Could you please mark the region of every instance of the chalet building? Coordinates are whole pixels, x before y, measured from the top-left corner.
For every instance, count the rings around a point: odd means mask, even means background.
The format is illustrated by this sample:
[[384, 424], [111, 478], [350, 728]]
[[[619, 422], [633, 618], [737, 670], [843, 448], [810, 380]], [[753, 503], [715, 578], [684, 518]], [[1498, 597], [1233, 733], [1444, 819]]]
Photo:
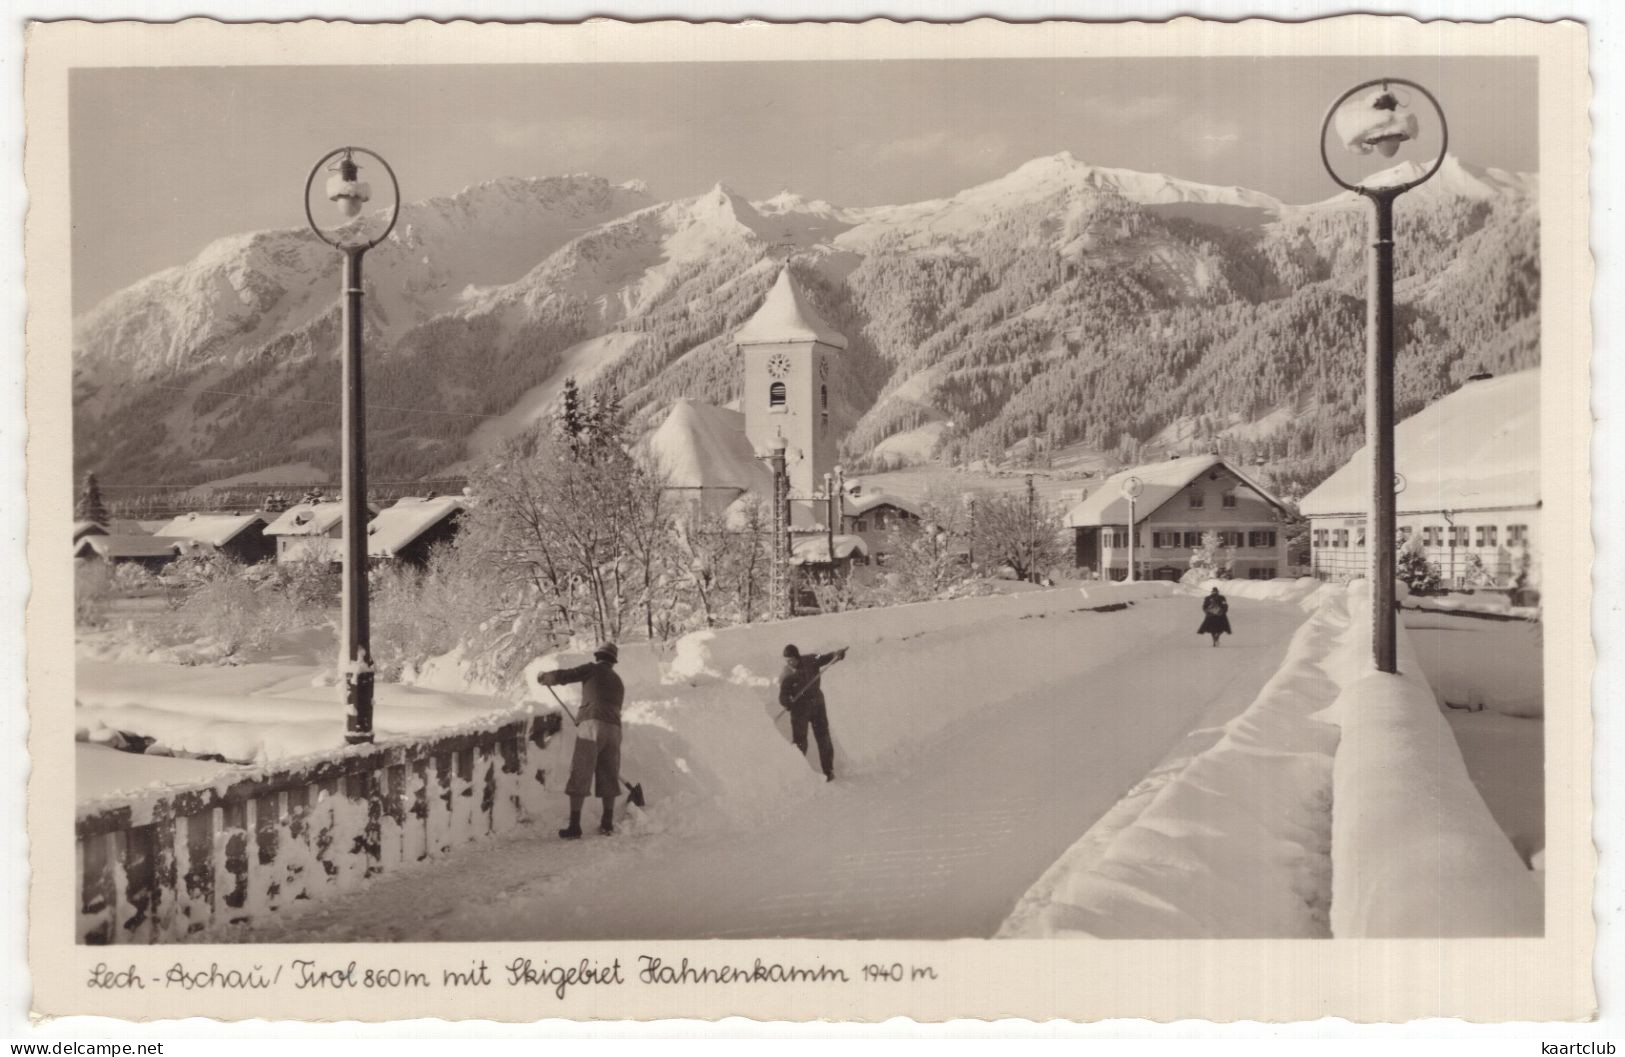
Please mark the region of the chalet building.
[[159, 572], [181, 555], [188, 545], [188, 541], [180, 538], [142, 535], [114, 535], [103, 533], [85, 535], [73, 546], [75, 559], [98, 560], [115, 566], [129, 563], [139, 565], [152, 572]]
[[179, 538], [189, 542], [185, 552], [190, 556], [219, 554], [245, 564], [255, 564], [273, 557], [276, 550], [274, 538], [265, 535], [269, 520], [265, 514], [190, 513], [174, 518], [160, 527], [153, 535]]
[[[1396, 525], [1402, 541], [1419, 536], [1424, 554], [1449, 586], [1511, 586], [1523, 556], [1537, 554], [1540, 530], [1540, 386], [1538, 369], [1497, 377], [1482, 374], [1395, 426]], [[1320, 579], [1339, 581], [1365, 576], [1370, 471], [1368, 450], [1364, 449], [1302, 499], [1299, 510], [1311, 521], [1311, 572]]]
[[[264, 534], [275, 541], [275, 556], [278, 563], [315, 559], [335, 563], [342, 562], [342, 547], [344, 503], [337, 501], [312, 502], [303, 502], [285, 510], [264, 530]], [[369, 512], [377, 512], [369, 505]]]
[[421, 566], [426, 564], [432, 548], [441, 543], [448, 543], [456, 537], [467, 501], [454, 497], [423, 498], [406, 496], [378, 513], [368, 525], [368, 559], [401, 562]]
[[1217, 454], [1178, 457], [1127, 469], [1104, 479], [1099, 488], [1068, 512], [1063, 524], [1073, 532], [1075, 564], [1090, 577], [1123, 580], [1128, 574], [1129, 502], [1123, 493], [1124, 482], [1131, 476], [1141, 479], [1142, 491], [1134, 503], [1136, 579], [1178, 580], [1189, 568], [1190, 557], [1207, 531], [1217, 532], [1223, 546], [1219, 559], [1230, 558], [1233, 578], [1270, 579], [1287, 574], [1287, 555], [1284, 525], [1291, 511], [1265, 487]]
[[870, 560], [884, 566], [892, 548], [892, 533], [898, 529], [918, 529], [921, 518], [920, 509], [910, 501], [882, 492], [863, 493], [861, 486], [854, 485], [843, 498], [842, 531], [862, 541]]

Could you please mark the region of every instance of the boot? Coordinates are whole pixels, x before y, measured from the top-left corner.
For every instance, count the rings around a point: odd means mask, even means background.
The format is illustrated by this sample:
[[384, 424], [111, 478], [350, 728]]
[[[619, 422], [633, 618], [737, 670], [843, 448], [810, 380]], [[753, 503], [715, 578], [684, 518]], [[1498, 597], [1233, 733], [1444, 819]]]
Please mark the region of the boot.
[[599, 832], [604, 835], [612, 835], [614, 831], [613, 816], [613, 801], [606, 801], [599, 828]]
[[572, 807], [569, 823], [567, 827], [558, 831], [559, 838], [568, 840], [581, 838], [582, 834], [580, 823], [580, 807]]

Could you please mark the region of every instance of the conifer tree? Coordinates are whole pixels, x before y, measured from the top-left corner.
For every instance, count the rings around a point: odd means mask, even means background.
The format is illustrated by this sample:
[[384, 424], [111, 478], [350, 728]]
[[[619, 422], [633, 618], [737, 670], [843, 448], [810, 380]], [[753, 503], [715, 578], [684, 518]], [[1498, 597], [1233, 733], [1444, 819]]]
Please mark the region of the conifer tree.
[[108, 522], [108, 515], [101, 495], [97, 478], [94, 472], [87, 472], [84, 479], [83, 487], [76, 506], [76, 519], [104, 525]]

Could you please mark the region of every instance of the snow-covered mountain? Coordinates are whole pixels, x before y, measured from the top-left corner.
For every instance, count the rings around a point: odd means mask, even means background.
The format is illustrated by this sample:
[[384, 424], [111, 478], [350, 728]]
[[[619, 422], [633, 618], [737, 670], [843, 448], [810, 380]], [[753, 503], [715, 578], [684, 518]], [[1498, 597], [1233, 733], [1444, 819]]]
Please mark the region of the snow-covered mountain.
[[[339, 273], [335, 252], [302, 227], [229, 236], [214, 241], [189, 263], [161, 271], [114, 294], [84, 313], [75, 323], [75, 367], [85, 381], [101, 383], [138, 380], [200, 367], [240, 363], [257, 355], [270, 340], [304, 327], [336, 307]], [[366, 258], [367, 324], [388, 341], [399, 337], [414, 325], [450, 309], [482, 287], [511, 283], [553, 250], [581, 234], [653, 202], [641, 185], [612, 185], [598, 176], [581, 175], [540, 179], [507, 177], [470, 187], [457, 194], [405, 204], [388, 244]]]
[[[1538, 174], [1509, 172], [1498, 168], [1473, 166], [1453, 154], [1447, 154], [1436, 173], [1425, 183], [1409, 192], [1435, 198], [1456, 198], [1487, 201], [1510, 195], [1526, 198], [1531, 204], [1538, 195]], [[1416, 180], [1426, 174], [1432, 164], [1407, 161], [1371, 175], [1358, 183], [1371, 188], [1391, 187]], [[1353, 192], [1344, 191], [1316, 205], [1341, 204], [1350, 202], [1360, 197]]]
[[[369, 375], [370, 400], [396, 409], [372, 422], [372, 448], [383, 472], [414, 477], [465, 464], [544, 415], [566, 372], [617, 389], [630, 412], [648, 422], [679, 396], [723, 404], [738, 397], [739, 374], [729, 335], [757, 306], [782, 261], [790, 259], [826, 317], [853, 341], [832, 398], [850, 459], [883, 450], [1004, 449], [1034, 431], [1107, 448], [1149, 440], [1175, 421], [1221, 433], [1229, 422], [1284, 423], [1258, 442], [1333, 457], [1349, 427], [1340, 349], [1344, 317], [1357, 329], [1364, 223], [1355, 209], [1286, 205], [1263, 193], [1087, 164], [1061, 152], [944, 199], [890, 206], [849, 208], [785, 191], [755, 204], [722, 183], [694, 197], [655, 203], [643, 187], [586, 176], [498, 180], [405, 207], [396, 232], [366, 259], [368, 358], [391, 366]], [[298, 229], [224, 237], [187, 263], [134, 283], [76, 321], [76, 463], [111, 479], [203, 481], [296, 462], [331, 462], [337, 413], [327, 402], [336, 368], [337, 267], [331, 250]], [[1526, 366], [1538, 354], [1536, 178], [1472, 167], [1453, 157], [1401, 209], [1403, 326], [1430, 358], [1403, 398], [1427, 399], [1467, 366]], [[1308, 421], [1316, 439], [1289, 439]]]

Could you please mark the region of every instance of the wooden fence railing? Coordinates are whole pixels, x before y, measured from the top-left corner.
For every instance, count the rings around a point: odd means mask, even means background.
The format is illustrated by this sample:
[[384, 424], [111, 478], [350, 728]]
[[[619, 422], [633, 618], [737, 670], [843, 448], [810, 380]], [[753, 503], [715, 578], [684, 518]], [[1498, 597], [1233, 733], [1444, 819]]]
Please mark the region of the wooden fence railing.
[[351, 888], [403, 864], [434, 858], [461, 844], [510, 829], [537, 813], [546, 789], [548, 762], [542, 755], [562, 723], [558, 714], [520, 715], [491, 726], [408, 741], [341, 749], [329, 756], [264, 767], [208, 785], [163, 788], [131, 798], [89, 805], [77, 818], [78, 941], [89, 944], [180, 942], [215, 926], [248, 924], [294, 904]]

